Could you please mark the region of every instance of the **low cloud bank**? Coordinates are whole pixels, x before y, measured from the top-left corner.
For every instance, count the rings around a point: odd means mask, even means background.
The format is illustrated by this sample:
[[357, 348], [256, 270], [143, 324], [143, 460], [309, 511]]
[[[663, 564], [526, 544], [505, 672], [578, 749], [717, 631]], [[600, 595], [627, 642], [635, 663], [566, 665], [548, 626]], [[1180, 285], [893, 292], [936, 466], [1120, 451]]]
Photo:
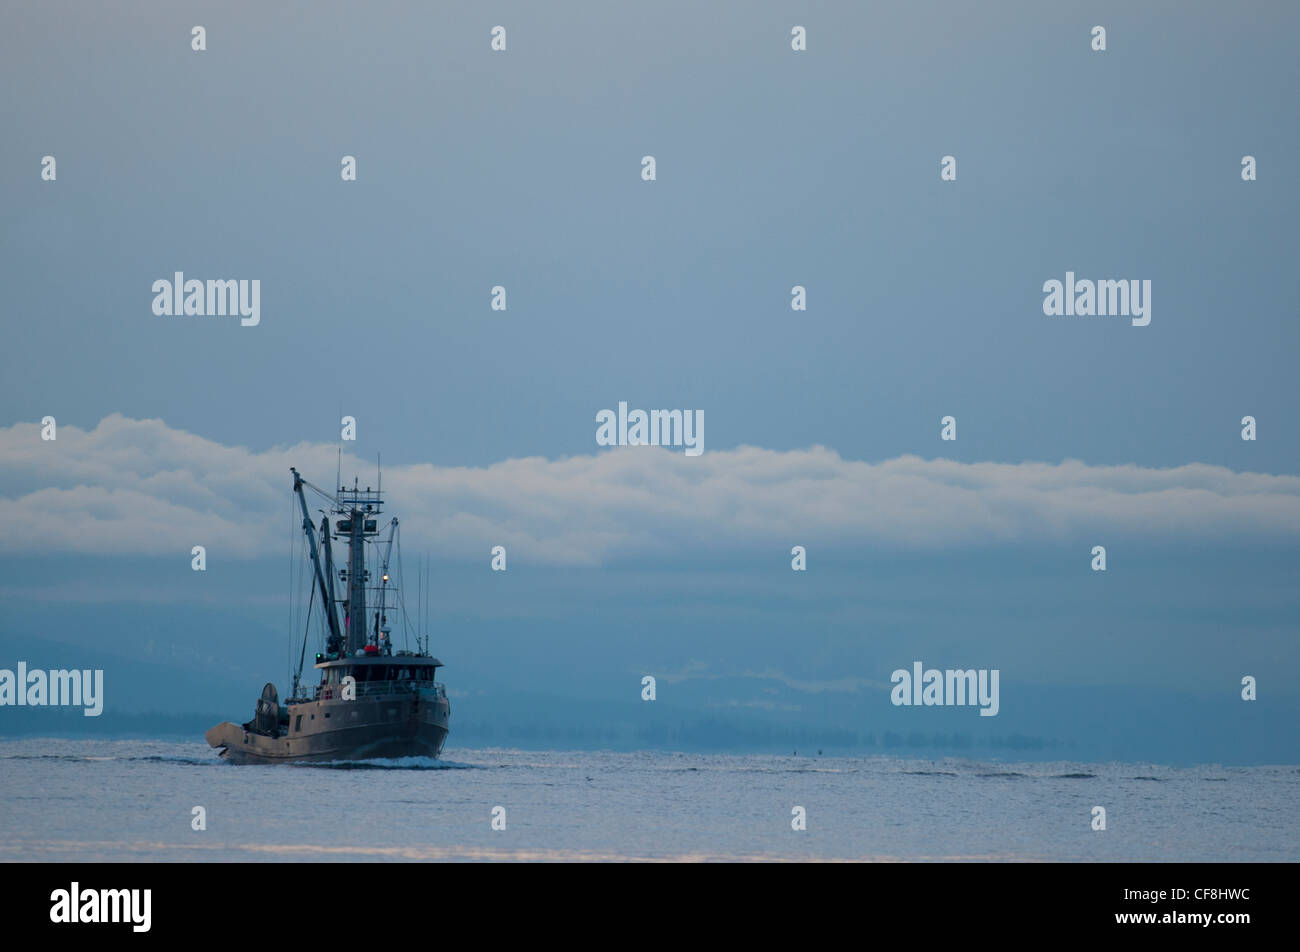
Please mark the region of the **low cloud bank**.
[[[459, 561], [484, 559], [491, 545], [507, 545], [511, 563], [576, 566], [644, 559], [672, 562], [772, 547], [788, 552], [794, 544], [830, 551], [930, 551], [981, 546], [1046, 544], [1082, 535], [1106, 542], [1122, 538], [1167, 542], [1276, 543], [1295, 539], [1300, 527], [1300, 477], [1247, 473], [1196, 463], [1165, 469], [1061, 463], [963, 463], [906, 456], [874, 464], [843, 459], [832, 449], [818, 446], [781, 452], [749, 447], [709, 451], [695, 458], [657, 447], [623, 447], [565, 459], [519, 458], [481, 467], [392, 466], [384, 470], [384, 490], [400, 520], [404, 549]], [[154, 420], [133, 420], [114, 414], [89, 431], [60, 425], [57, 441], [42, 441], [37, 423], [0, 428], [0, 552], [7, 554], [91, 553], [141, 555], [185, 554], [195, 544], [226, 557], [244, 559], [280, 555], [300, 520], [292, 504], [290, 465], [323, 488], [332, 483], [337, 463], [336, 445], [307, 443], [255, 452], [214, 442]], [[373, 481], [374, 463], [344, 453], [343, 474]]]

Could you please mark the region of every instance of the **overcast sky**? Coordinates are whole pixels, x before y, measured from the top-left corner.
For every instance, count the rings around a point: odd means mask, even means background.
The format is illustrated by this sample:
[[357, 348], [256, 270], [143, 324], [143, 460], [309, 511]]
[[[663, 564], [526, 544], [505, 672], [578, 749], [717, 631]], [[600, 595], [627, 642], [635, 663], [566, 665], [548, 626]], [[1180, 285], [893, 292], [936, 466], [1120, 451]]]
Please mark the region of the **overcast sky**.
[[[7, 7], [0, 35], [0, 177], [3, 345], [0, 358], [0, 567], [26, 595], [0, 627], [100, 592], [117, 647], [130, 650], [130, 598], [157, 602], [156, 570], [204, 543], [214, 564], [282, 565], [292, 541], [288, 465], [324, 486], [333, 480], [341, 415], [357, 418], [358, 441], [345, 443], [344, 472], [370, 482], [377, 453], [408, 552], [430, 554], [449, 572], [487, 572], [489, 546], [509, 546], [510, 574], [552, 570], [557, 602], [519, 602], [521, 625], [546, 623], [549, 663], [599, 676], [652, 661], [674, 670], [773, 670], [795, 681], [886, 675], [922, 646], [969, 646], [955, 664], [1006, 668], [1035, 684], [1129, 683], [1229, 693], [1248, 663], [1287, 676], [1275, 689], [1296, 697], [1295, 577], [1300, 565], [1300, 435], [1295, 367], [1300, 341], [1292, 283], [1300, 192], [1287, 160], [1297, 152], [1297, 6], [1283, 3], [707, 4], [498, 3], [491, 8], [372, 4], [142, 3], [125, 12], [57, 2]], [[583, 590], [634, 600], [648, 578], [695, 578], [695, 597], [662, 603], [648, 619], [691, 640], [610, 644], [596, 663], [577, 619]], [[618, 405], [704, 411], [705, 453], [597, 447], [595, 415]], [[259, 279], [262, 320], [154, 315], [152, 284], [179, 270], [192, 279]], [[1151, 321], [1044, 316], [1042, 284], [1077, 277], [1152, 281]], [[1092, 545], [1108, 545], [1107, 608], [1083, 626], [1118, 654], [1077, 663], [1077, 643], [1050, 636], [1086, 617]], [[888, 564], [889, 590], [908, 606], [872, 622], [890, 648], [863, 655], [860, 574]], [[818, 595], [802, 614], [789, 603], [790, 547], [806, 545]], [[754, 615], [809, 625], [816, 652], [791, 656], [788, 629]], [[1029, 600], [1041, 605], [1037, 643], [1006, 624]], [[940, 182], [940, 157], [957, 157], [957, 181]], [[789, 48], [794, 23], [808, 28], [807, 52]], [[58, 441], [39, 440], [44, 415], [58, 419]], [[1258, 181], [1241, 181], [1241, 157], [1256, 156]], [[357, 182], [340, 180], [343, 155], [357, 157]], [[489, 50], [495, 24], [507, 27], [507, 52]], [[641, 181], [641, 156], [656, 156], [657, 181]], [[1107, 27], [1107, 51], [1089, 49], [1094, 24]], [[807, 311], [790, 310], [793, 285], [807, 287]], [[190, 50], [193, 25], [207, 28], [207, 51]], [[939, 439], [943, 416], [957, 418], [957, 441]], [[494, 285], [507, 288], [507, 311], [489, 309]], [[57, 180], [41, 181], [42, 156], [57, 158]], [[1244, 415], [1257, 418], [1258, 440], [1240, 439]], [[51, 625], [42, 634], [69, 643], [83, 636]], [[267, 603], [266, 632], [284, 616]]]

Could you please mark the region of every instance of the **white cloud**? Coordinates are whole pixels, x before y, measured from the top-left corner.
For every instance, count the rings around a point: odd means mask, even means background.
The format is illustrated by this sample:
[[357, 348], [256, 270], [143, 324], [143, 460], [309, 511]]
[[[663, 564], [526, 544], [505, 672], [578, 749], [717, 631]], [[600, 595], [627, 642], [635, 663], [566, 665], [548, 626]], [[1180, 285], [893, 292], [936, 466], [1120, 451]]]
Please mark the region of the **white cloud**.
[[[655, 447], [627, 447], [566, 459], [522, 458], [480, 467], [393, 466], [384, 471], [384, 488], [409, 553], [427, 551], [456, 561], [487, 560], [490, 545], [505, 544], [515, 564], [596, 565], [619, 559], [649, 558], [672, 564], [712, 554], [721, 558], [766, 549], [785, 554], [796, 543], [821, 552], [927, 550], [1006, 544], [1048, 544], [1081, 536], [1106, 543], [1126, 537], [1172, 543], [1292, 541], [1300, 527], [1300, 477], [1235, 472], [1201, 463], [1166, 469], [1062, 463], [970, 463], [903, 457], [876, 464], [846, 460], [824, 447], [782, 452], [749, 447], [709, 451], [697, 458]], [[257, 451], [219, 444], [152, 420], [132, 420], [112, 414], [90, 431], [60, 425], [57, 441], [43, 442], [36, 423], [0, 429], [0, 553], [187, 554], [198, 543], [225, 558], [279, 557], [301, 520], [291, 509], [291, 464], [317, 485], [329, 486], [336, 470], [335, 444], [302, 444]], [[373, 478], [373, 464], [345, 454], [343, 472]]]

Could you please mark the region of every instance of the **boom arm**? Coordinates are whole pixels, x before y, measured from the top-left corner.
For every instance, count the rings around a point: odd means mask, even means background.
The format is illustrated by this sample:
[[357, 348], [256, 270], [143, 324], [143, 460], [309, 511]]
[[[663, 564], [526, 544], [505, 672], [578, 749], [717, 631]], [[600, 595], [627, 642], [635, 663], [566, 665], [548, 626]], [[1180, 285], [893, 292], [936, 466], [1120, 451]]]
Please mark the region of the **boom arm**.
[[337, 628], [336, 603], [334, 580], [335, 576], [335, 566], [332, 554], [332, 546], [329, 525], [329, 517], [326, 513], [322, 519], [320, 530], [321, 534], [321, 546], [324, 550], [325, 574], [328, 585], [328, 599], [325, 609], [331, 621]]
[[342, 644], [343, 639], [335, 612], [330, 590], [333, 586], [327, 584], [321, 564], [316, 540], [302, 488], [305, 482], [295, 468], [291, 468], [294, 478], [294, 491], [298, 496], [303, 516], [303, 527], [309, 541], [311, 556], [319, 591], [326, 608], [326, 616], [330, 632], [330, 643], [335, 646]]

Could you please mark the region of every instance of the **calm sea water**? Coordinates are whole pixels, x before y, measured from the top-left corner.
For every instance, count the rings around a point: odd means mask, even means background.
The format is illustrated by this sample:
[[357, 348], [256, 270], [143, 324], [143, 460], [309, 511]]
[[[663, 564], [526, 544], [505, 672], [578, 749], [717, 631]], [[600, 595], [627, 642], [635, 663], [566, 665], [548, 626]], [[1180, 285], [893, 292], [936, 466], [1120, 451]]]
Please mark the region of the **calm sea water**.
[[[1139, 764], [1022, 763], [864, 758], [448, 749], [442, 761], [419, 759], [294, 766], [237, 766], [221, 762], [203, 742], [28, 739], [0, 742], [0, 861], [459, 860], [703, 859], [1300, 861], [1300, 766], [1174, 768]], [[1107, 808], [1107, 830], [1090, 829], [1094, 805]], [[807, 831], [791, 830], [792, 807], [806, 809]], [[206, 808], [207, 830], [191, 829], [192, 807]], [[491, 829], [492, 810], [505, 807], [506, 830]]]

